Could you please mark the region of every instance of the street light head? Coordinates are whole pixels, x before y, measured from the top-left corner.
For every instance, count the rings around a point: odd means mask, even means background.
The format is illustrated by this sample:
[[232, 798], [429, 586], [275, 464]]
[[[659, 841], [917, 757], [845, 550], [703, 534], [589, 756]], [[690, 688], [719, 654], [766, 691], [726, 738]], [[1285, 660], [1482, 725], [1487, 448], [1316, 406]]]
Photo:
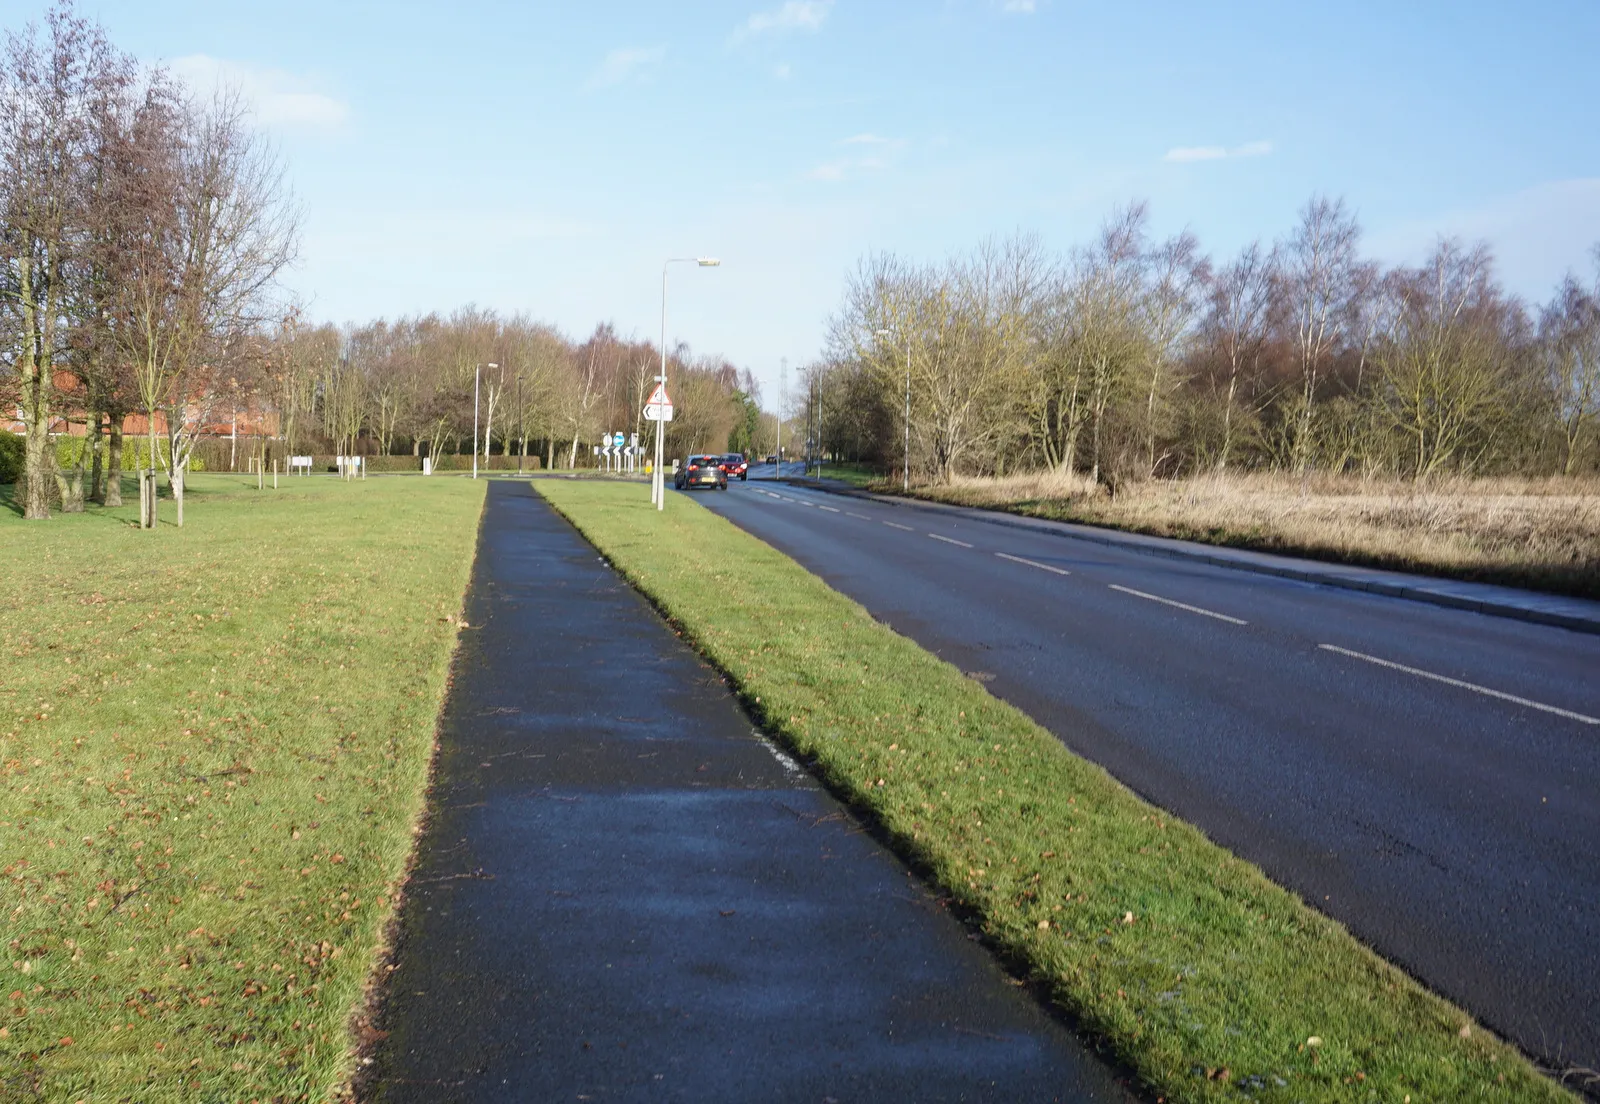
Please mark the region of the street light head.
[[720, 259], [716, 258], [703, 257], [697, 259], [697, 264], [702, 267], [717, 267], [721, 264]]

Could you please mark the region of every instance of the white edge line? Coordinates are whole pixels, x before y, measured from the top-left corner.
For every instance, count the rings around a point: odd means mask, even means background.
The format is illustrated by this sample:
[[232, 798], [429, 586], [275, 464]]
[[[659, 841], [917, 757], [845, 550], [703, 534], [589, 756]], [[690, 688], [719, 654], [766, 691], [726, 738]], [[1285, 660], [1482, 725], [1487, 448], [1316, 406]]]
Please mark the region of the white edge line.
[[970, 549], [974, 546], [969, 543], [934, 533], [929, 533], [926, 535], [933, 539], [961, 547]]
[[1022, 557], [1000, 552], [995, 552], [997, 557], [1043, 570], [1065, 576], [1070, 575], [1071, 571]]
[[1483, 695], [1521, 705], [1591, 725], [1600, 725], [1600, 719], [1467, 682], [1329, 644], [1318, 644], [1320, 649], [1460, 688]]
[[882, 524], [903, 531], [914, 531], [913, 527], [905, 526], [889, 521], [883, 521]]
[[1247, 621], [1184, 603], [1114, 584], [1109, 584], [1110, 589], [1209, 617], [1240, 626], [1248, 625]]

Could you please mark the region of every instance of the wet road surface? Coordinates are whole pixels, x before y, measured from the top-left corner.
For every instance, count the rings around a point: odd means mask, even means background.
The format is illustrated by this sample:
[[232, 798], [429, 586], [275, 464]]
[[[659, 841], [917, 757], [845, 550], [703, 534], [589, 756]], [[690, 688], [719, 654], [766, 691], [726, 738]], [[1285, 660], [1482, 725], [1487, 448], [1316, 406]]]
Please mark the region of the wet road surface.
[[1551, 1066], [1600, 1069], [1600, 636], [1126, 550], [1068, 536], [1019, 529], [980, 511], [918, 508], [762, 481], [698, 500], [797, 560], [890, 625], [970, 673], [1147, 798], [1192, 822], [1349, 927], [1370, 945]]
[[724, 1100], [729, 1101], [1131, 1101], [1112, 1072], [1006, 977], [954, 919], [800, 770], [759, 737], [722, 683], [525, 483], [492, 482], [446, 711], [429, 823], [402, 913], [403, 930], [366, 1097], [376, 1101]]

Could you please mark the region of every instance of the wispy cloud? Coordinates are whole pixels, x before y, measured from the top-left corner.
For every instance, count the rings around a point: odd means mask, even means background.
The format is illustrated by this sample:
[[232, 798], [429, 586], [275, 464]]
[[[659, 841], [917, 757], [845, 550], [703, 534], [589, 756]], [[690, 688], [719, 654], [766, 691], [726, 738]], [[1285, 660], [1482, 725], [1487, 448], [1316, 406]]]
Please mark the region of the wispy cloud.
[[347, 122], [351, 113], [349, 103], [324, 92], [317, 78], [284, 70], [195, 54], [177, 58], [168, 64], [170, 71], [201, 94], [209, 94], [223, 87], [235, 89], [252, 105], [257, 117], [264, 126], [285, 129], [333, 130]]
[[1003, 0], [1000, 6], [1002, 11], [1009, 14], [1034, 14], [1037, 10], [1037, 0]]
[[1273, 144], [1269, 141], [1254, 141], [1232, 148], [1221, 146], [1176, 147], [1168, 150], [1162, 159], [1168, 162], [1185, 163], [1265, 156], [1272, 152]]
[[614, 86], [646, 78], [666, 57], [665, 45], [645, 48], [620, 48], [611, 50], [585, 82], [585, 88], [592, 90]]
[[813, 33], [821, 29], [832, 8], [833, 0], [786, 0], [782, 5], [774, 9], [753, 13], [733, 33], [731, 40], [736, 43], [766, 35], [799, 32]]
[[778, 80], [788, 80], [792, 75], [792, 70], [790, 64], [785, 62], [775, 65], [772, 70], [772, 76]]
[[822, 163], [807, 173], [808, 179], [829, 182], [837, 182], [860, 173], [878, 171], [890, 167], [892, 155], [902, 150], [906, 145], [905, 140], [886, 137], [870, 132], [862, 132], [840, 140], [841, 145], [860, 148], [860, 153]]

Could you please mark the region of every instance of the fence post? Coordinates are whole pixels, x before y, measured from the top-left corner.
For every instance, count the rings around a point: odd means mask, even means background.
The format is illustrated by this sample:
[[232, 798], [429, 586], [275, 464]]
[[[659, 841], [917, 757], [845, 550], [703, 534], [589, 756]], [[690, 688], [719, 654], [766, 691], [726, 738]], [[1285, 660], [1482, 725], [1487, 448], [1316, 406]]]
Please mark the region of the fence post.
[[277, 459], [273, 459], [274, 481], [274, 490], [278, 490], [278, 463]]

